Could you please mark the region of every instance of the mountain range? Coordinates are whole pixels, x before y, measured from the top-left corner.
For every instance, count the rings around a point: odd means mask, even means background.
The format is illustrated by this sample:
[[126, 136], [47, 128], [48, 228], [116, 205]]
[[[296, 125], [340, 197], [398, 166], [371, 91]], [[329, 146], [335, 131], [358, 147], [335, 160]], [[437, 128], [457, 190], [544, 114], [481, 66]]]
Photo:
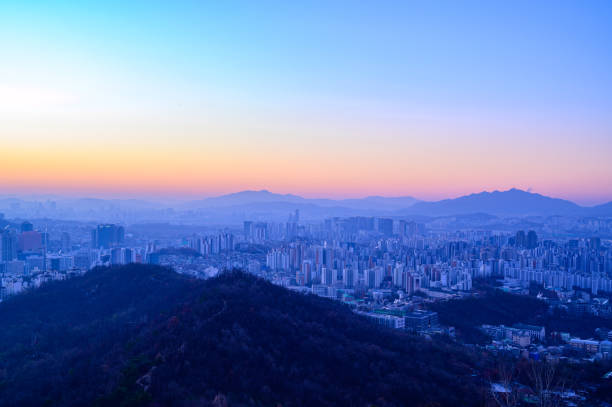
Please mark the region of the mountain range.
[[406, 214], [418, 214], [430, 216], [442, 216], [484, 213], [499, 216], [552, 216], [556, 215], [567, 216], [612, 216], [612, 203], [591, 207], [584, 207], [570, 201], [546, 196], [517, 189], [511, 189], [506, 191], [482, 192], [468, 195], [453, 199], [449, 199], [433, 202], [419, 202], [406, 210]]
[[189, 202], [188, 206], [199, 208], [216, 208], [238, 206], [249, 204], [259, 204], [286, 203], [302, 205], [313, 205], [328, 208], [342, 208], [354, 210], [367, 210], [376, 208], [384, 210], [397, 210], [405, 208], [414, 204], [419, 201], [411, 196], [395, 197], [369, 196], [364, 198], [346, 199], [341, 199], [337, 200], [320, 198], [304, 198], [300, 196], [291, 194], [279, 194], [273, 193], [267, 190], [260, 190], [258, 191], [248, 190], [221, 196], [209, 198], [202, 200]]
[[481, 192], [456, 198], [437, 201], [422, 201], [410, 196], [391, 197], [371, 196], [363, 198], [341, 199], [307, 198], [292, 194], [279, 194], [264, 190], [255, 191], [249, 190], [205, 199], [167, 203], [150, 200], [123, 199], [72, 199], [58, 197], [41, 201], [21, 199], [16, 197], [0, 198], [0, 211], [13, 218], [45, 217], [59, 219], [136, 223], [165, 221], [186, 224], [208, 223], [213, 224], [238, 224], [245, 220], [284, 221], [298, 209], [302, 221], [316, 221], [331, 217], [370, 216], [403, 217], [443, 217], [459, 215], [486, 214], [499, 217], [556, 216], [589, 217], [612, 217], [612, 202], [592, 207], [581, 206], [573, 202], [517, 189], [512, 189], [505, 191]]
[[410, 196], [394, 197], [371, 196], [367, 198], [334, 200], [330, 199], [309, 199], [294, 195], [285, 195], [272, 193], [266, 190], [258, 191], [245, 191], [188, 203], [193, 208], [208, 211], [234, 211], [252, 212], [285, 210], [287, 214], [292, 208], [303, 210], [309, 215], [319, 212], [325, 212], [328, 216], [375, 215], [400, 216], [418, 215], [432, 217], [475, 214], [486, 214], [503, 217], [544, 216], [612, 216], [612, 202], [592, 207], [581, 206], [570, 201], [512, 188], [506, 191], [481, 192], [456, 198], [430, 202], [419, 200]]

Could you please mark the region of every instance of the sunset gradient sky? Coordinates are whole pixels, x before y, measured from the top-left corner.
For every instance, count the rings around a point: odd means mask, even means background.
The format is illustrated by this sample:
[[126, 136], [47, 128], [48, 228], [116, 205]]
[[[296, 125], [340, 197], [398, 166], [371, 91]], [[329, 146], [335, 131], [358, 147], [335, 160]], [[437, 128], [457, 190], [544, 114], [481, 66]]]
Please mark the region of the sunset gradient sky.
[[247, 189], [264, 189], [307, 196], [347, 197], [371, 195], [411, 195], [423, 199], [439, 199], [474, 192], [515, 187], [589, 204], [612, 201], [612, 3], [606, 1], [460, 1], [302, 2], [244, 1], [0, 1], [0, 193], [55, 193], [108, 196], [207, 196]]

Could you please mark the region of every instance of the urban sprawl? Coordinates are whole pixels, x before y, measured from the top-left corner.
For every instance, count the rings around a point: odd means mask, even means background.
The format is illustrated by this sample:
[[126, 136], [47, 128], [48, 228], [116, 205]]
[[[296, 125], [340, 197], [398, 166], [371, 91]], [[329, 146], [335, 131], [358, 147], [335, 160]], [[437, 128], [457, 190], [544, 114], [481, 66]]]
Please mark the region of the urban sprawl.
[[[29, 222], [9, 223], [0, 233], [1, 295], [3, 299], [53, 280], [60, 280], [85, 273], [94, 267], [138, 263], [162, 265], [198, 278], [210, 278], [225, 270], [241, 269], [289, 289], [342, 301], [359, 313], [386, 327], [411, 331], [423, 335], [454, 335], [454, 327], [441, 325], [436, 312], [429, 310], [428, 304], [477, 295], [473, 283], [483, 280], [497, 282], [497, 289], [520, 295], [527, 295], [534, 284], [556, 296], [538, 296], [553, 308], [561, 308], [570, 314], [612, 317], [612, 307], [609, 297], [612, 292], [612, 249], [610, 241], [594, 237], [543, 239], [534, 230], [506, 232], [467, 230], [453, 232], [428, 230], [425, 224], [409, 220], [368, 217], [333, 218], [317, 224], [300, 223], [299, 211], [294, 211], [286, 222], [245, 221], [241, 228], [229, 227], [219, 231], [205, 230], [180, 237], [148, 238], [142, 233], [132, 234], [129, 227], [116, 224], [84, 225], [48, 224], [35, 226]], [[583, 359], [612, 358], [612, 331], [598, 329], [588, 338], [577, 338], [563, 332], [546, 332], [544, 327], [519, 323], [512, 326], [482, 325], [481, 330], [492, 338], [488, 348], [513, 354], [552, 358], [564, 357], [569, 349]]]

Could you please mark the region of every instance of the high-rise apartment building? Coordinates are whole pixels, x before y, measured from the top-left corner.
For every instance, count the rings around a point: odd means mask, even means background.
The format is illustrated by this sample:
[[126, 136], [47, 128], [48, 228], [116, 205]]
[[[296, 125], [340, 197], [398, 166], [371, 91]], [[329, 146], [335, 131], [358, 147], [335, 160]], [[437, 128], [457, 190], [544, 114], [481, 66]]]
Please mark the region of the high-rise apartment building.
[[122, 244], [124, 241], [124, 227], [112, 224], [102, 224], [98, 225], [96, 229], [92, 230], [92, 247], [97, 248], [110, 248]]

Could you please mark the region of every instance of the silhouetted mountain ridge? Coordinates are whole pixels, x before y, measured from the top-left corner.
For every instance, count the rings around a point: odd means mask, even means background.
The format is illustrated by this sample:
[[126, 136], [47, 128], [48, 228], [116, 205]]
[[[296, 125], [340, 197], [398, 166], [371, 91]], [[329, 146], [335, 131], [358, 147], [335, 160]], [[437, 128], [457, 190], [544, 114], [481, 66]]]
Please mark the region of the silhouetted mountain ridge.
[[419, 202], [403, 212], [407, 214], [416, 214], [432, 216], [439, 216], [458, 215], [476, 213], [485, 213], [500, 216], [527, 216], [531, 215], [542, 216], [560, 215], [573, 216], [589, 216], [597, 212], [604, 216], [612, 216], [612, 207], [612, 203], [598, 207], [582, 207], [570, 201], [557, 198], [553, 198], [515, 188], [505, 191], [482, 192], [468, 195], [453, 199], [447, 199], [435, 202]]
[[382, 208], [388, 210], [406, 208], [419, 200], [409, 196], [397, 197], [369, 196], [364, 198], [339, 199], [317, 198], [306, 198], [292, 194], [280, 194], [271, 192], [267, 190], [246, 190], [238, 192], [204, 199], [197, 201], [193, 201], [189, 203], [189, 207], [206, 208], [235, 207], [240, 207], [264, 203], [283, 203], [313, 205], [323, 207], [334, 207], [360, 210]]
[[28, 201], [12, 197], [0, 198], [0, 211], [13, 218], [42, 218], [76, 220], [94, 220], [98, 222], [156, 223], [161, 222], [233, 224], [239, 224], [245, 220], [256, 220], [282, 222], [287, 221], [289, 214], [299, 210], [301, 221], [319, 221], [326, 218], [360, 216], [403, 217], [409, 216], [434, 217], [462, 215], [480, 213], [503, 217], [547, 216], [612, 217], [612, 202], [590, 207], [580, 206], [570, 201], [512, 188], [506, 191], [480, 192], [456, 198], [430, 202], [420, 201], [410, 196], [396, 197], [373, 196], [345, 199], [306, 198], [293, 194], [279, 194], [264, 190], [249, 190], [200, 200], [163, 202], [134, 199], [108, 199], [90, 198], [76, 199], [60, 197], [56, 200]]
[[612, 202], [610, 202], [603, 204], [599, 205], [589, 208], [589, 215], [592, 216], [612, 216]]
[[13, 297], [0, 305], [0, 320], [4, 321], [0, 335], [0, 405], [107, 406], [209, 406], [215, 400], [227, 400], [229, 405], [294, 406], [331, 405], [378, 406], [421, 405], [480, 405], [479, 391], [472, 376], [475, 360], [462, 349], [437, 340], [429, 341], [406, 334], [377, 327], [342, 304], [323, 298], [298, 294], [240, 272], [230, 272], [206, 281], [192, 279], [159, 267], [130, 265], [118, 268], [93, 270], [82, 277], [51, 283], [35, 291]]
[[202, 209], [222, 209], [245, 213], [256, 213], [262, 216], [266, 214], [270, 216], [279, 212], [300, 209], [312, 216], [353, 216], [369, 214], [375, 214], [388, 216], [419, 215], [436, 217], [479, 213], [497, 216], [550, 216], [554, 215], [571, 216], [612, 216], [612, 202], [592, 207], [583, 207], [571, 201], [513, 188], [506, 191], [485, 191], [455, 198], [428, 202], [409, 197], [393, 197], [371, 196], [363, 198], [334, 200], [330, 199], [309, 199], [290, 194], [285, 195], [272, 193], [266, 190], [258, 191], [245, 191], [190, 203]]

